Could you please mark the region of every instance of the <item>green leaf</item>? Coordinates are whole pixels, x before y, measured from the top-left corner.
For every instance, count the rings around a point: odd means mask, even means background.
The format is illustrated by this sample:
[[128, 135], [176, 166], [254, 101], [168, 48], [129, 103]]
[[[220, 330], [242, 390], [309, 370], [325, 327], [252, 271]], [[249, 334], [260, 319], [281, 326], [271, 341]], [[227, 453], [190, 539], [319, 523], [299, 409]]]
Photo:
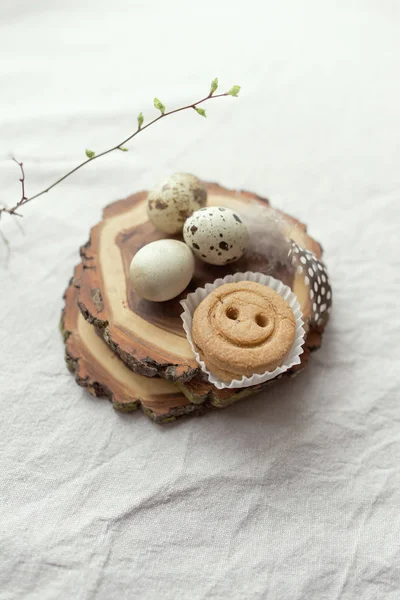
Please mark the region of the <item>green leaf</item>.
[[232, 96], [237, 97], [241, 88], [241, 86], [235, 85], [227, 92], [227, 95], [231, 95]]
[[200, 108], [199, 108], [195, 106], [194, 109], [198, 114], [204, 117], [207, 117], [206, 112], [204, 109]]
[[94, 158], [96, 153], [94, 151], [87, 149], [85, 151], [86, 156], [90, 159]]
[[218, 78], [214, 78], [211, 83], [210, 92], [211, 95], [217, 90], [218, 86]]
[[138, 125], [139, 129], [142, 127], [144, 120], [143, 114], [144, 113], [140, 112], [137, 118]]
[[119, 149], [120, 150], [123, 152], [128, 152], [128, 148], [120, 146]]
[[163, 115], [165, 112], [165, 107], [162, 103], [158, 98], [154, 98], [154, 105], [156, 109], [160, 110], [160, 111]]

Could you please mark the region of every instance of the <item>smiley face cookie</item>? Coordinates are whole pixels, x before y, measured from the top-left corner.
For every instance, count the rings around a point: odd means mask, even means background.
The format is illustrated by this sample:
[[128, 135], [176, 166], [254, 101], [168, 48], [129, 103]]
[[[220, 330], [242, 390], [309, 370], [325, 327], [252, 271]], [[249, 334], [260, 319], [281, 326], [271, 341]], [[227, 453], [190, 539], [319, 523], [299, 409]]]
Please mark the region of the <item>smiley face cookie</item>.
[[249, 281], [224, 284], [213, 291], [201, 302], [194, 312], [192, 327], [192, 338], [197, 350], [208, 369], [223, 381], [228, 382], [272, 370], [282, 365], [292, 346], [295, 337], [296, 323], [293, 312], [289, 305], [277, 292], [262, 284]]

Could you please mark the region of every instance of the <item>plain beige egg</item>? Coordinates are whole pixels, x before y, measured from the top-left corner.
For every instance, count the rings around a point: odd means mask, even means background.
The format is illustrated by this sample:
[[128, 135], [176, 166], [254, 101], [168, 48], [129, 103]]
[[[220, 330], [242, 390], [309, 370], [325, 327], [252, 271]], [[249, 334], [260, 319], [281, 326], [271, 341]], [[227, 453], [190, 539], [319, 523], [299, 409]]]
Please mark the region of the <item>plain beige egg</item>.
[[145, 299], [156, 302], [161, 302], [169, 300], [177, 296], [185, 290], [193, 276], [195, 263], [193, 253], [185, 243], [175, 240], [165, 239], [153, 242], [141, 248], [132, 259], [129, 275], [136, 293]]

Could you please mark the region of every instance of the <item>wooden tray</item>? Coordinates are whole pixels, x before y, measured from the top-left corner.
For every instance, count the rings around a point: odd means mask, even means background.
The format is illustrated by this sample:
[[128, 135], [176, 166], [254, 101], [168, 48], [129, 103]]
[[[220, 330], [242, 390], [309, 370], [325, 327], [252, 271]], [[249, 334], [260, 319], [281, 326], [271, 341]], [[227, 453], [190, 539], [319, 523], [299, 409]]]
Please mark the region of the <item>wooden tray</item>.
[[[77, 300], [84, 270], [81, 264], [76, 267], [75, 272], [64, 295], [65, 305], [62, 313], [60, 327], [64, 338], [66, 363], [70, 371], [74, 373], [76, 382], [94, 396], [109, 398], [115, 409], [125, 412], [132, 412], [141, 407], [147, 416], [159, 423], [165, 423], [185, 415], [194, 414], [198, 415], [211, 408], [223, 408], [272, 384], [268, 382], [260, 386], [241, 390], [218, 390], [197, 376], [185, 384], [167, 381], [158, 377], [149, 378], [135, 373], [125, 365], [106, 343], [94, 326], [84, 319], [78, 307]], [[306, 365], [309, 357], [309, 350], [305, 349], [302, 358], [302, 363], [287, 374], [293, 376]]]
[[[81, 249], [83, 269], [78, 300], [79, 307], [85, 319], [95, 327], [110, 347], [126, 364], [132, 371], [148, 377], [159, 376], [181, 384], [192, 401], [197, 399], [215, 395], [214, 387], [199, 380], [200, 371], [185, 335], [180, 318], [181, 307], [178, 301], [189, 292], [230, 272], [245, 271], [258, 271], [274, 275], [292, 288], [297, 294], [295, 276], [283, 267], [272, 273], [264, 258], [253, 256], [249, 259], [246, 255], [238, 262], [222, 267], [211, 266], [197, 260], [194, 278], [182, 296], [163, 303], [152, 303], [137, 296], [132, 288], [128, 275], [130, 262], [135, 254], [143, 245], [166, 236], [156, 231], [147, 217], [146, 206], [147, 192], [142, 192], [107, 206], [102, 219], [91, 231], [90, 241]], [[251, 193], [228, 190], [212, 183], [206, 184], [208, 189], [208, 204], [228, 207], [243, 214], [251, 201], [267, 207], [269, 201]], [[306, 227], [290, 216], [285, 215], [292, 239], [301, 246], [310, 250], [320, 258], [322, 253], [321, 246], [306, 233]], [[316, 329], [310, 326], [305, 348], [312, 349], [320, 346], [322, 329]], [[298, 294], [307, 326], [309, 326], [309, 297]], [[232, 389], [227, 396], [232, 397]], [[284, 214], [274, 209], [280, 215]], [[197, 393], [193, 395], [193, 388]]]
[[117, 410], [126, 412], [135, 411], [140, 405], [146, 414], [156, 421], [165, 422], [172, 420], [179, 416], [193, 412], [202, 412], [202, 406], [191, 403], [183, 394], [176, 383], [166, 381], [160, 378], [147, 378], [131, 371], [114, 353], [98, 334], [95, 328], [86, 321], [79, 310], [77, 303], [80, 283], [83, 271], [83, 267], [81, 263], [77, 268], [64, 295], [65, 305], [62, 314], [60, 326], [65, 341], [65, 356], [68, 368], [75, 373], [76, 382], [95, 396], [104, 396], [109, 398]]

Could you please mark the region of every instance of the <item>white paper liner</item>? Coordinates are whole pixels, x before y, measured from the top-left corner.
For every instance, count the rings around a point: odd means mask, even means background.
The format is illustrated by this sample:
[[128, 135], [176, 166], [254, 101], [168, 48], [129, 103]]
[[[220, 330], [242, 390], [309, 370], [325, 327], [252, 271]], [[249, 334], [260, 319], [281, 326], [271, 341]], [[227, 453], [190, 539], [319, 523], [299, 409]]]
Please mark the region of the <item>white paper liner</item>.
[[[227, 276], [216, 280], [212, 283], [206, 284], [204, 288], [198, 288], [179, 303], [185, 308], [181, 316], [186, 335], [196, 359], [202, 370], [208, 377], [209, 382], [219, 389], [228, 388], [243, 388], [263, 383], [274, 378], [300, 363], [300, 357], [303, 351], [305, 333], [301, 309], [296, 296], [289, 287], [273, 277], [257, 272], [245, 272]], [[251, 377], [243, 377], [228, 383], [222, 381], [209, 371], [196, 350], [191, 336], [192, 324], [192, 317], [195, 310], [205, 297], [215, 289], [226, 283], [233, 283], [246, 280], [259, 283], [270, 287], [285, 299], [292, 309], [296, 322], [295, 339], [283, 365], [272, 371], [267, 371], [262, 374], [255, 374]]]

